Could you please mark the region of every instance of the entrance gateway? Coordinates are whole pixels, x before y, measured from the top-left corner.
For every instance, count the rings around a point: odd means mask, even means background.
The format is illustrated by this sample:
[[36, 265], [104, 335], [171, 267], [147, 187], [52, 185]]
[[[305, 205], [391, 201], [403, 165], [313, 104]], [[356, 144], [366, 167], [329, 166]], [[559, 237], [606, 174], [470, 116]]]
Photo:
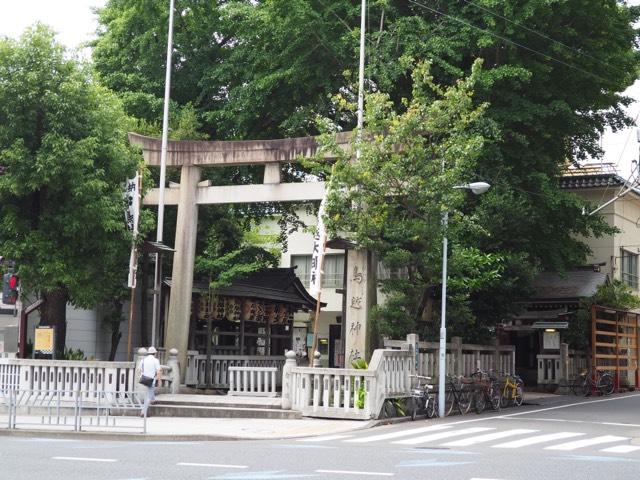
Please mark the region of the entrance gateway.
[[[180, 184], [175, 188], [165, 188], [164, 197], [165, 205], [178, 205], [172, 277], [172, 288], [165, 328], [164, 345], [166, 349], [176, 348], [179, 352], [180, 376], [184, 382], [189, 332], [198, 216], [198, 205], [243, 203], [321, 201], [325, 194], [325, 182], [282, 183], [282, 163], [296, 163], [299, 158], [309, 158], [315, 155], [318, 149], [316, 137], [306, 137], [269, 140], [227, 141], [168, 141], [166, 166], [180, 168]], [[375, 265], [370, 251], [349, 248], [346, 253], [347, 270], [346, 287], [345, 360], [368, 356], [370, 326], [368, 322], [370, 309], [374, 305], [376, 292]], [[265, 165], [263, 184], [215, 186], [209, 181], [201, 181], [201, 169], [211, 167], [248, 166], [246, 165]], [[130, 132], [128, 141], [142, 148], [145, 163], [151, 167], [160, 167], [161, 140]], [[349, 153], [352, 132], [337, 133], [336, 144]], [[159, 188], [149, 190], [144, 199], [144, 205], [158, 205]], [[331, 157], [326, 154], [325, 159], [330, 162]]]

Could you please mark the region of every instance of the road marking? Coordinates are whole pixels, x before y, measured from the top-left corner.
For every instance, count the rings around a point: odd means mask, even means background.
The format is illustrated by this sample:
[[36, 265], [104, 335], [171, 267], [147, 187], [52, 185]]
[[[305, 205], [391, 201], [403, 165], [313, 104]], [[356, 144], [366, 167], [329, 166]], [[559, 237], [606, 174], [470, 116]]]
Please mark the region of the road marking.
[[545, 434], [531, 437], [520, 440], [513, 441], [492, 446], [494, 448], [506, 448], [513, 449], [541, 443], [584, 435], [583, 433], [569, 432], [558, 432], [560, 433]]
[[427, 427], [417, 428], [407, 430], [395, 431], [390, 433], [371, 436], [368, 437], [345, 440], [345, 442], [362, 443], [374, 442], [375, 441], [384, 440], [428, 432], [443, 430], [451, 427], [444, 425], [435, 425]]
[[380, 472], [371, 472], [357, 471], [335, 470], [324, 470], [320, 469], [314, 471], [317, 473], [330, 473], [350, 475], [358, 475], [379, 476], [394, 476], [394, 473]]
[[119, 460], [115, 459], [96, 458], [80, 457], [66, 457], [60, 456], [58, 457], [52, 457], [53, 460], [58, 460], [79, 461], [101, 462], [116, 462]]
[[453, 421], [445, 424], [445, 425], [452, 426], [461, 424], [472, 423], [496, 419], [507, 419], [514, 416], [527, 415], [547, 411], [584, 405], [595, 403], [614, 401], [628, 399], [634, 397], [640, 396], [640, 394], [630, 394], [619, 397], [611, 397], [603, 399], [585, 401], [551, 407], [547, 407], [540, 409], [521, 412], [504, 415], [496, 414], [468, 420]]
[[230, 468], [243, 469], [250, 468], [247, 466], [237, 465], [219, 464], [197, 463], [184, 462], [180, 462], [175, 465], [182, 466], [204, 467], [225, 468]]
[[[527, 420], [545, 422], [568, 423], [590, 424], [612, 426], [618, 426], [638, 428], [640, 424], [625, 423], [609, 422], [598, 422], [582, 420], [555, 419], [538, 418], [527, 417]], [[504, 418], [500, 417], [500, 419], [511, 420], [511, 418]], [[517, 420], [519, 419], [512, 419]]]
[[566, 451], [575, 450], [579, 448], [606, 443], [610, 443], [628, 440], [628, 437], [622, 437], [609, 435], [602, 436], [570, 442], [552, 446], [545, 447], [546, 450], [559, 450]]
[[640, 446], [628, 445], [621, 445], [617, 446], [611, 447], [601, 450], [602, 452], [615, 453], [629, 453], [635, 451], [640, 450]]
[[421, 436], [413, 438], [391, 442], [395, 444], [412, 445], [430, 442], [456, 436], [459, 436], [476, 433], [490, 430], [494, 430], [494, 428], [480, 427], [473, 427], [464, 429], [442, 432], [434, 434]]
[[514, 429], [505, 431], [480, 435], [465, 439], [453, 441], [443, 444], [443, 446], [468, 446], [500, 439], [512, 436], [538, 432], [538, 430], [524, 429]]
[[330, 436], [326, 436], [312, 437], [298, 440], [298, 441], [303, 442], [322, 442], [336, 440], [353, 437], [353, 435], [328, 435]]
[[498, 480], [500, 479], [488, 478], [482, 478], [478, 477], [474, 477], [469, 480]]

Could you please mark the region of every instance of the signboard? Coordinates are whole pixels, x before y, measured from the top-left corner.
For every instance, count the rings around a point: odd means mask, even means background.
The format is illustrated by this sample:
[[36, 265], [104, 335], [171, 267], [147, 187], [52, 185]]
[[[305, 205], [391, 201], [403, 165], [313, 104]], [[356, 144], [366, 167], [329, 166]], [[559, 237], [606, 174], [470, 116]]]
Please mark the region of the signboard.
[[40, 327], [36, 327], [35, 331], [34, 354], [34, 358], [53, 358], [55, 348], [54, 341], [55, 334], [54, 336], [55, 328], [48, 326], [44, 326]]
[[546, 330], [543, 334], [543, 349], [548, 350], [559, 350], [560, 346], [560, 332], [556, 331], [550, 332]]

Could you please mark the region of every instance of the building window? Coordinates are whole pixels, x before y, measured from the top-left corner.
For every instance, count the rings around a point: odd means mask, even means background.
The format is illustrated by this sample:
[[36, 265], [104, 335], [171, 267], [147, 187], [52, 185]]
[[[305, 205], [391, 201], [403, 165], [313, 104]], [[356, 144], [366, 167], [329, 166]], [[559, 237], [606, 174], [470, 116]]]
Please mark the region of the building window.
[[634, 289], [638, 289], [638, 255], [623, 249], [622, 252], [622, 280]]
[[[324, 257], [321, 285], [324, 288], [341, 288], [343, 285], [344, 271], [344, 255], [338, 254], [329, 254]], [[296, 267], [295, 272], [298, 277], [307, 289], [310, 284], [311, 260], [311, 255], [291, 255], [291, 266]]]

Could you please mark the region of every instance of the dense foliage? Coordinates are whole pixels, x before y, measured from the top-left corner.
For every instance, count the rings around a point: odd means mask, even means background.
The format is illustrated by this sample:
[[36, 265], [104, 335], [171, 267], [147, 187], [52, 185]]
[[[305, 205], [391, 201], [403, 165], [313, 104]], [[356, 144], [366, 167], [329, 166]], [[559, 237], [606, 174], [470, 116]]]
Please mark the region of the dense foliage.
[[[404, 116], [416, 90], [412, 76], [414, 65], [428, 61], [435, 85], [450, 86], [470, 75], [475, 59], [483, 59], [483, 69], [475, 73], [472, 101], [474, 108], [484, 105], [483, 117], [493, 125], [471, 168], [455, 181], [485, 180], [493, 186], [480, 200], [457, 192], [458, 201], [451, 221], [452, 230], [463, 216], [482, 228], [469, 229], [464, 235], [453, 236], [452, 256], [462, 255], [452, 272], [452, 319], [460, 312], [460, 327], [471, 337], [502, 318], [510, 309], [514, 298], [524, 295], [530, 279], [540, 270], [561, 270], [583, 263], [589, 250], [580, 238], [612, 232], [598, 219], [581, 215], [583, 203], [558, 187], [557, 179], [566, 164], [599, 153], [598, 136], [607, 125], [615, 129], [630, 123], [621, 110], [629, 101], [619, 94], [636, 79], [638, 67], [637, 34], [633, 27], [639, 10], [616, 0], [438, 0], [381, 0], [369, 2], [367, 45], [367, 91], [387, 93], [384, 111], [389, 120], [391, 111]], [[354, 128], [355, 115], [334, 99], [354, 103], [359, 27], [359, 3], [342, 0], [236, 0], [223, 2], [177, 1], [172, 97], [178, 110], [191, 102], [205, 134], [215, 139], [265, 138], [316, 133], [317, 116], [327, 118], [340, 129]], [[161, 104], [168, 2], [163, 0], [110, 0], [100, 12], [101, 33], [95, 45], [94, 60], [102, 80], [121, 95], [128, 112], [153, 123], [158, 118]], [[388, 295], [397, 312], [418, 311], [403, 297], [401, 284]], [[500, 281], [483, 281], [484, 258], [499, 259]], [[225, 173], [233, 182], [255, 179], [255, 172], [238, 171]], [[475, 284], [459, 297], [455, 285], [456, 272], [464, 273], [461, 281]], [[437, 292], [431, 287], [420, 294], [437, 309]], [[429, 277], [437, 278], [440, 264], [433, 261]], [[388, 312], [387, 323], [399, 325], [401, 319]], [[447, 208], [450, 196], [442, 190], [437, 194]], [[398, 259], [383, 254], [383, 260], [395, 265]], [[451, 185], [446, 173], [440, 184]], [[440, 176], [433, 166], [429, 174]], [[435, 260], [439, 251], [429, 253]]]
[[123, 186], [125, 179], [134, 175], [138, 159], [125, 137], [128, 121], [116, 96], [96, 84], [88, 68], [75, 60], [68, 58], [63, 48], [55, 42], [53, 32], [42, 26], [34, 26], [18, 40], [0, 39], [0, 164], [5, 168], [0, 180], [0, 251], [17, 264], [23, 295], [37, 294], [45, 300], [41, 313], [41, 324], [56, 326], [56, 349], [64, 351], [67, 302], [79, 307], [90, 308], [119, 296], [125, 283], [131, 239], [124, 222]]
[[569, 323], [569, 327], [567, 331], [563, 333], [563, 341], [568, 343], [571, 348], [581, 350], [585, 350], [590, 346], [592, 319], [591, 307], [595, 305], [612, 308], [620, 310], [631, 310], [640, 307], [640, 297], [634, 294], [630, 287], [625, 283], [619, 280], [615, 280], [601, 285], [593, 296], [582, 300], [574, 319]]

